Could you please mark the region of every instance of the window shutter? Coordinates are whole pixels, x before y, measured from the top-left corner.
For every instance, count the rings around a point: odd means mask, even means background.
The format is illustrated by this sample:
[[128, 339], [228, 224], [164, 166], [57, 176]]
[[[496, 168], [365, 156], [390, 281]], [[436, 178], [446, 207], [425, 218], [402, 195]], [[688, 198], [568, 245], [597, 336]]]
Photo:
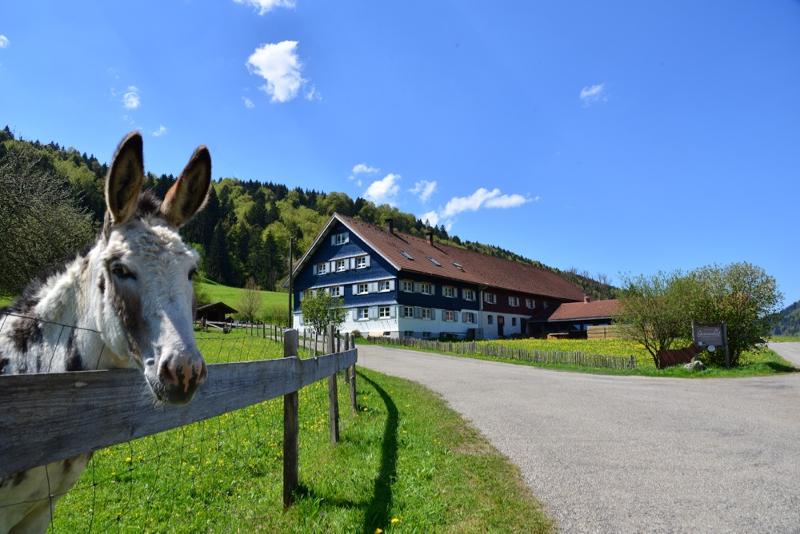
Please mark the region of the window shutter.
[[378, 308], [376, 307], [370, 307], [369, 310], [369, 316], [371, 319], [375, 319], [378, 318]]
[[349, 232], [345, 232], [344, 235], [344, 243], [349, 243]]
[[455, 322], [459, 322], [458, 312], [454, 312], [453, 315], [453, 321]]
[[368, 269], [370, 266], [370, 256], [368, 255], [366, 256], [365, 257], [365, 264]]
[[462, 312], [462, 322], [466, 323], [469, 322], [468, 319], [468, 312]]
[[345, 286], [339, 286], [339, 297], [344, 298]]
[[318, 271], [317, 266], [315, 263], [312, 268], [312, 271], [314, 275], [316, 275]]
[[372, 292], [377, 292], [378, 290], [378, 283], [376, 282], [373, 282], [369, 283], [369, 291]]
[[393, 279], [389, 281], [389, 289], [393, 291], [395, 288], [395, 280]]
[[353, 284], [352, 287], [352, 293], [353, 295], [357, 295], [358, 293], [358, 284]]
[[356, 267], [356, 261], [355, 257], [349, 259], [349, 268], [351, 269], [355, 269]]
[[391, 318], [395, 318], [397, 316], [396, 309], [398, 307], [394, 306], [390, 306], [390, 316]]
[[413, 282], [414, 292], [421, 292], [421, 283], [419, 282]]
[[336, 234], [332, 234], [331, 237], [331, 245], [335, 245], [336, 243]]
[[416, 318], [420, 318], [421, 316], [421, 308], [419, 307], [414, 307], [413, 310], [413, 317]]

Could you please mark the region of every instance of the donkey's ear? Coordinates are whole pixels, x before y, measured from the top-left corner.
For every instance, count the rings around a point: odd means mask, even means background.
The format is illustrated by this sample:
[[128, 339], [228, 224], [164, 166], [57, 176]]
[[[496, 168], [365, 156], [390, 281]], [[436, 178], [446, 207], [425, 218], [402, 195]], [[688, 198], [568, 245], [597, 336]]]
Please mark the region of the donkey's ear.
[[211, 182], [211, 160], [209, 151], [204, 145], [197, 148], [176, 182], [167, 192], [161, 206], [161, 212], [170, 224], [177, 228], [184, 224], [204, 205]]
[[131, 132], [120, 143], [115, 154], [106, 180], [105, 191], [106, 204], [114, 224], [123, 224], [135, 213], [137, 206], [140, 191], [144, 181], [143, 154], [143, 143], [142, 136], [137, 132]]

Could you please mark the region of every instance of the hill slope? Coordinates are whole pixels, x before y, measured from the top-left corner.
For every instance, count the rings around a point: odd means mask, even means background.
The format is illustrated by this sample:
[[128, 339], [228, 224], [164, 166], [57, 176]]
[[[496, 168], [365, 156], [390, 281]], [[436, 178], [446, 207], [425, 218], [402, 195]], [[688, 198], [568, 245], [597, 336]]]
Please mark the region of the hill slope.
[[[180, 231], [185, 239], [196, 245], [202, 256], [202, 271], [207, 277], [226, 285], [241, 287], [251, 277], [261, 287], [268, 290], [281, 289], [280, 281], [289, 273], [287, 256], [290, 236], [296, 239], [295, 258], [304, 252], [332, 213], [336, 212], [381, 226], [391, 217], [398, 231], [424, 237], [427, 226], [414, 216], [387, 205], [377, 205], [361, 197], [354, 199], [342, 192], [327, 193], [299, 188], [291, 189], [285, 185], [268, 181], [244, 180], [228, 177], [215, 180], [205, 209]], [[103, 181], [108, 167], [92, 155], [51, 142], [47, 144], [21, 139], [7, 127], [0, 131], [0, 160], [22, 154], [36, 158], [68, 181], [79, 204], [94, 217], [95, 224], [101, 225], [104, 209]], [[437, 239], [445, 243], [537, 266], [560, 274], [583, 289], [585, 293], [596, 299], [612, 297], [615, 291], [601, 274], [593, 278], [585, 271], [556, 269], [496, 246], [463, 240], [448, 233], [444, 226], [432, 227]], [[171, 175], [156, 175], [148, 173], [145, 186], [161, 197], [176, 179]]]
[[776, 324], [773, 329], [773, 335], [800, 335], [800, 301], [797, 301], [778, 313], [778, 316]]

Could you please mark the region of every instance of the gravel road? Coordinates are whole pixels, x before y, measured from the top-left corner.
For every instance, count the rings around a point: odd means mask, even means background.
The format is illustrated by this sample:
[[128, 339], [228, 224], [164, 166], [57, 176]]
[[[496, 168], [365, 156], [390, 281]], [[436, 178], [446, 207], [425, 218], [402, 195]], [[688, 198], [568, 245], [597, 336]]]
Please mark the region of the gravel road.
[[359, 346], [359, 365], [421, 383], [443, 396], [452, 407], [466, 417], [521, 469], [525, 481], [543, 502], [563, 532], [800, 532], [800, 374], [776, 377], [696, 380], [590, 375], [370, 346]]

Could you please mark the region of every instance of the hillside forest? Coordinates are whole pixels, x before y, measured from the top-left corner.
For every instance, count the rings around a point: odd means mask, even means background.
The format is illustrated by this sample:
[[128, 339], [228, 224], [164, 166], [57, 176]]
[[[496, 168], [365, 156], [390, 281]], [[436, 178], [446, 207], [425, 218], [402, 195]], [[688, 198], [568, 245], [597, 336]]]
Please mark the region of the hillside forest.
[[[223, 284], [241, 288], [250, 278], [264, 290], [281, 290], [288, 271], [289, 242], [293, 237], [295, 258], [299, 257], [309, 246], [330, 215], [336, 212], [382, 226], [388, 218], [393, 219], [396, 230], [423, 237], [428, 227], [415, 216], [388, 205], [377, 205], [361, 197], [354, 199], [342, 192], [323, 192], [284, 185], [267, 180], [221, 177], [214, 180], [205, 209], [181, 230], [184, 239], [194, 245], [201, 254], [201, 275]], [[50, 183], [71, 207], [70, 218], [60, 215], [76, 230], [74, 237], [58, 255], [65, 260], [78, 249], [76, 241], [84, 241], [100, 227], [105, 207], [103, 189], [108, 166], [92, 155], [51, 142], [29, 141], [16, 136], [7, 125], [0, 134], [0, 180], [16, 191], [15, 183]], [[559, 270], [496, 246], [461, 239], [441, 226], [431, 227], [436, 239], [444, 243], [537, 266], [561, 274], [578, 285], [594, 299], [613, 297], [614, 289], [603, 275], [592, 276], [577, 269]], [[145, 186], [161, 198], [177, 178], [172, 175], [148, 173]], [[18, 225], [25, 205], [31, 199], [19, 198], [17, 213], [11, 208], [4, 216], [11, 219], [0, 223]], [[0, 293], [18, 294], [25, 277], [20, 276], [1, 285]], [[3, 250], [26, 250], [28, 244], [14, 242], [10, 233], [3, 242]], [[48, 221], [49, 228], [58, 221]], [[38, 274], [30, 271], [27, 278]]]

